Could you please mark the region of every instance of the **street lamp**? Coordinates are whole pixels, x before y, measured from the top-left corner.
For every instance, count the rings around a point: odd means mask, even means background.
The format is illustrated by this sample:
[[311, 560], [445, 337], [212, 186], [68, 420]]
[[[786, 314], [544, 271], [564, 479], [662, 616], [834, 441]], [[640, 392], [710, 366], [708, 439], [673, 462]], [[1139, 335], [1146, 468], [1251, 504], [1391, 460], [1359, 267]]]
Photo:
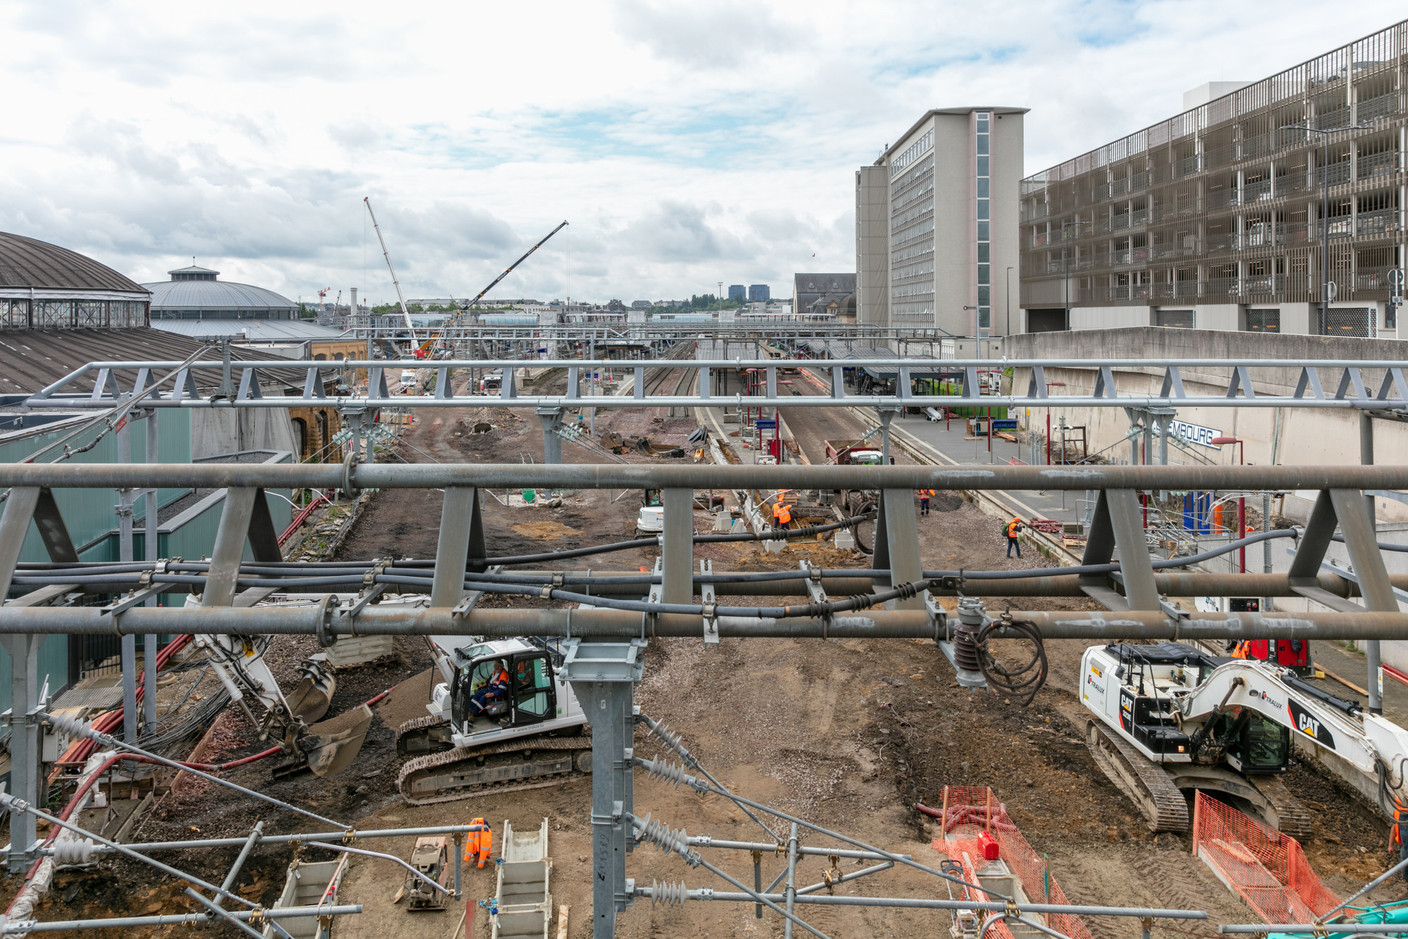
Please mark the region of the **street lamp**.
[[[1227, 436], [1219, 436], [1211, 439], [1208, 443], [1218, 446], [1226, 444], [1238, 444], [1239, 465], [1244, 465], [1244, 443], [1243, 439]], [[1246, 525], [1245, 510], [1245, 493], [1238, 497], [1238, 530], [1237, 535], [1238, 541], [1244, 537]], [[1243, 544], [1239, 549], [1239, 565], [1241, 574], [1246, 572], [1246, 548]]]
[[1301, 125], [1283, 125], [1280, 130], [1295, 130], [1320, 134], [1322, 142], [1322, 157], [1320, 167], [1323, 181], [1322, 190], [1321, 220], [1322, 234], [1321, 240], [1322, 260], [1322, 308], [1321, 325], [1322, 335], [1328, 327], [1330, 296], [1328, 241], [1328, 209], [1329, 193], [1328, 150], [1329, 134], [1341, 131], [1368, 130], [1374, 129], [1374, 124], [1362, 123], [1326, 129], [1312, 127], [1308, 123]]

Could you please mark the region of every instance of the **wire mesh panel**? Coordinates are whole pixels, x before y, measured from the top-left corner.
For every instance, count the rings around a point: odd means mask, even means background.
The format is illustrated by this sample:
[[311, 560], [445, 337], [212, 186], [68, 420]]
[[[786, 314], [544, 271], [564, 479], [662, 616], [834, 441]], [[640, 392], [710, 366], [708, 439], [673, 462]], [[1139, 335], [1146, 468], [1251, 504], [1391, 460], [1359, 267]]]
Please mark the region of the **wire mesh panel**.
[[1239, 895], [1268, 923], [1295, 923], [1311, 921], [1338, 905], [1339, 900], [1321, 882], [1308, 863], [1298, 841], [1200, 792], [1196, 794], [1193, 831], [1194, 853], [1203, 859], [1220, 879]]

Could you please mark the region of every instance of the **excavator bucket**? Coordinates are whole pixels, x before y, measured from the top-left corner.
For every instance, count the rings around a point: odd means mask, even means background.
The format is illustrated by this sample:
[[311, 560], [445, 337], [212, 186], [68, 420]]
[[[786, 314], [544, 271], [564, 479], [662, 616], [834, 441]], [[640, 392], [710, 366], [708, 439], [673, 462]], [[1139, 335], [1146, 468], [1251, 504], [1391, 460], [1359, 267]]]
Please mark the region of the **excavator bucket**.
[[363, 705], [329, 720], [307, 726], [294, 742], [294, 746], [306, 759], [308, 768], [316, 777], [337, 774], [355, 761], [365, 740], [373, 715], [369, 707]]
[[286, 699], [290, 711], [295, 718], [307, 724], [320, 720], [327, 712], [337, 687], [336, 679], [324, 656], [320, 654], [304, 661], [298, 668], [299, 682]]

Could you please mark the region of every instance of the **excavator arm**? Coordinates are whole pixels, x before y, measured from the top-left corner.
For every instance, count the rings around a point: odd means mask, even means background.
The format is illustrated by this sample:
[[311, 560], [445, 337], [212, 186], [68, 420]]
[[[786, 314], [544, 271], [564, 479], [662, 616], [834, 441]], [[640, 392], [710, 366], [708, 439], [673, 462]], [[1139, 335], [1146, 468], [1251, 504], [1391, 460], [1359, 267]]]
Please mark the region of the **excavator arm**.
[[1364, 713], [1358, 703], [1339, 698], [1299, 678], [1294, 673], [1264, 663], [1238, 660], [1219, 665], [1198, 687], [1182, 697], [1178, 703], [1184, 724], [1205, 724], [1224, 711], [1236, 708], [1249, 710], [1290, 729], [1293, 738], [1308, 741], [1321, 749], [1335, 754], [1372, 777], [1386, 772], [1395, 795], [1408, 796], [1404, 786], [1404, 763], [1408, 758], [1408, 732], [1378, 715]]

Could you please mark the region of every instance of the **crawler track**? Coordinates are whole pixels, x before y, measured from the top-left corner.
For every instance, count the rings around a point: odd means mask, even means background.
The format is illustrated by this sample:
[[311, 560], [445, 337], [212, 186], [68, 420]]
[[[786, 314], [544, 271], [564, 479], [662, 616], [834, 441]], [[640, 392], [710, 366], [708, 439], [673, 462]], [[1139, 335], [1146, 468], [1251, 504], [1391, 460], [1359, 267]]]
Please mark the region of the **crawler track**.
[[1151, 831], [1186, 831], [1190, 825], [1187, 803], [1181, 791], [1167, 772], [1160, 766], [1151, 762], [1126, 742], [1108, 732], [1098, 721], [1087, 721], [1087, 745], [1097, 764], [1110, 780], [1140, 808]]
[[398, 790], [409, 804], [424, 805], [455, 800], [477, 792], [489, 791], [503, 793], [556, 785], [568, 778], [589, 774], [591, 766], [591, 738], [587, 734], [574, 737], [537, 737], [475, 747], [458, 747], [406, 761], [398, 776]]

